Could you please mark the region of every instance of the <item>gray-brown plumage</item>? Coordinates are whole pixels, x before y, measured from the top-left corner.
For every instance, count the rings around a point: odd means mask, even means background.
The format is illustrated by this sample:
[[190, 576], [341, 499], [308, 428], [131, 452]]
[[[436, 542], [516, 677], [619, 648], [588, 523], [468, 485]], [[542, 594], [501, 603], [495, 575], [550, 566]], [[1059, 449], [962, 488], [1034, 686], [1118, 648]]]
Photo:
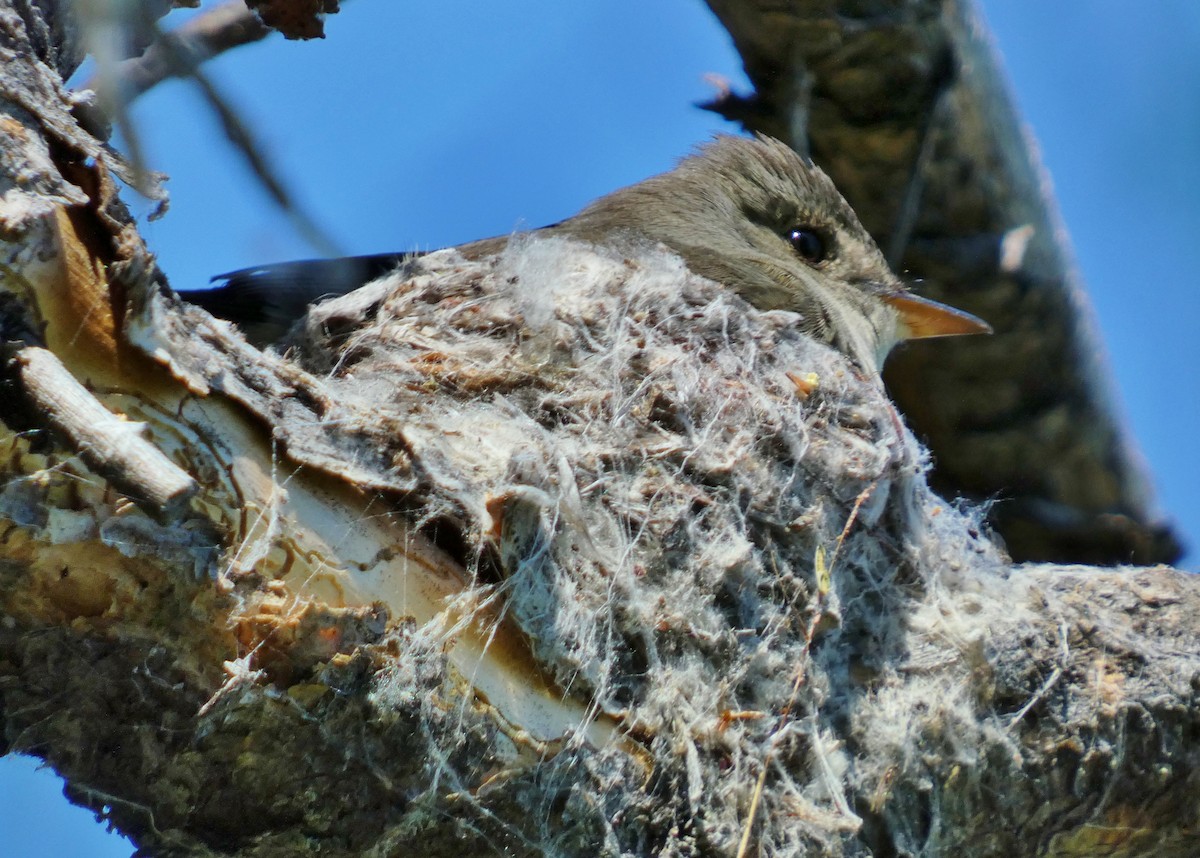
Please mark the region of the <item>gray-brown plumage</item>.
[[[726, 285], [759, 309], [783, 309], [799, 313], [804, 331], [844, 352], [865, 368], [877, 370], [894, 344], [907, 338], [983, 332], [989, 327], [975, 317], [912, 295], [888, 268], [880, 251], [826, 175], [779, 141], [764, 137], [754, 139], [720, 136], [668, 172], [602, 197], [571, 218], [539, 231], [600, 244], [614, 244], [634, 250], [638, 244], [662, 243], [678, 254], [693, 272]], [[387, 272], [414, 254], [389, 254], [336, 260], [312, 260], [251, 268], [221, 276], [229, 282], [218, 290], [188, 294], [190, 300], [243, 325], [261, 341], [279, 337], [310, 302], [324, 295], [341, 294]], [[459, 247], [469, 259], [502, 251], [509, 237], [497, 237]]]

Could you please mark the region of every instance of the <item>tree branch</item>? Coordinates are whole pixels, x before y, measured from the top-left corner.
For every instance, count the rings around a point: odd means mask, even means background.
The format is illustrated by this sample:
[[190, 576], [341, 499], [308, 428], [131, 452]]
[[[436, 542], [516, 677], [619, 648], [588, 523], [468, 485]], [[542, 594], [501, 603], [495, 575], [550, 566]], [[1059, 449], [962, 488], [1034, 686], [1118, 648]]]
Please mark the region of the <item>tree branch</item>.
[[[1178, 571], [1013, 565], [983, 536], [977, 514], [945, 504], [925, 483], [925, 455], [876, 383], [835, 352], [799, 334], [793, 314], [757, 311], [659, 249], [624, 254], [558, 239], [517, 238], [503, 253], [469, 261], [450, 251], [431, 254], [371, 286], [313, 309], [285, 357], [253, 350], [233, 329], [173, 297], [117, 199], [105, 160], [86, 157], [92, 138], [62, 122], [61, 84], [45, 65], [6, 63], [0, 235], [7, 267], [0, 283], [0, 328], [6, 340], [49, 350], [99, 412], [93, 431], [144, 424], [144, 442], [200, 488], [160, 521], [128, 503], [84, 432], [55, 432], [55, 402], [0, 413], [0, 719], [5, 749], [40, 755], [68, 778], [70, 792], [152, 853], [221, 856], [394, 854], [418, 847], [424, 855], [736, 855], [741, 845], [764, 854], [849, 856], [914, 854], [1191, 856], [1198, 825], [1200, 582]], [[3, 46], [15, 59], [34, 56], [23, 26], [4, 16]]]

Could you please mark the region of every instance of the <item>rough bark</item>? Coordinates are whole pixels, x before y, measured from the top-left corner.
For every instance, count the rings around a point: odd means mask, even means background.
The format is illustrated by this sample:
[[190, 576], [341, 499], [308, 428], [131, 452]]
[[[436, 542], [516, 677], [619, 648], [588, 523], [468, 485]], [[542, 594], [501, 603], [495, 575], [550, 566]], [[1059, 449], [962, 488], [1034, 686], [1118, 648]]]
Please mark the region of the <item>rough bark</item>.
[[234, 330], [172, 296], [114, 195], [112, 156], [72, 123], [50, 52], [37, 49], [32, 17], [1, 11], [0, 230], [5, 263], [0, 295], [0, 729], [6, 750], [41, 755], [68, 779], [70, 793], [156, 855], [738, 855], [1035, 855], [1190, 855], [1197, 825], [1200, 582], [1176, 570], [1014, 566], [983, 536], [976, 514], [941, 501], [925, 483], [925, 455], [877, 384], [835, 353], [800, 336], [789, 314], [758, 312], [656, 249], [623, 255], [556, 240], [518, 240], [501, 256], [470, 262], [443, 251], [313, 313], [287, 359], [250, 348]]

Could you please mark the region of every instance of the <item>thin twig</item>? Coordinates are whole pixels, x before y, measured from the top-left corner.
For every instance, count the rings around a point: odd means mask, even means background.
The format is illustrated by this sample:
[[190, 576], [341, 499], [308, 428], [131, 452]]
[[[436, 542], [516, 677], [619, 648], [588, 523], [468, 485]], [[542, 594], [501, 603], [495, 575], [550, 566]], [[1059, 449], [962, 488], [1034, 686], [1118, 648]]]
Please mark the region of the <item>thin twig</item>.
[[162, 81], [174, 77], [192, 79], [209, 105], [219, 118], [226, 136], [246, 161], [271, 198], [289, 218], [302, 237], [323, 255], [342, 256], [341, 248], [298, 203], [261, 149], [250, 129], [200, 66], [205, 61], [234, 47], [260, 40], [270, 32], [240, 0], [236, 0], [198, 16], [176, 30], [167, 33], [150, 17], [140, 23], [155, 34], [155, 40], [139, 57], [109, 64], [101, 62], [97, 74], [87, 85], [102, 93], [97, 106], [77, 109], [85, 126], [99, 136], [108, 116], [116, 123], [130, 149], [135, 176], [144, 175], [139, 139], [127, 110], [129, 103]]
[[[170, 36], [182, 51], [198, 64], [238, 46], [259, 41], [271, 32], [241, 0], [233, 0], [196, 16], [171, 32]], [[167, 79], [187, 75], [187, 70], [176, 65], [170, 52], [165, 50], [160, 39], [148, 47], [141, 55], [115, 63], [110, 69], [101, 69], [80, 88], [98, 90], [101, 74], [111, 74], [112, 81], [125, 104], [131, 103], [141, 95]]]
[[184, 51], [174, 44], [170, 34], [164, 34], [161, 44], [166, 52], [173, 52], [177, 63], [191, 63], [186, 75], [193, 79], [209, 104], [219, 118], [228, 139], [247, 161], [250, 168], [280, 209], [287, 214], [302, 237], [322, 254], [329, 256], [345, 255], [337, 244], [295, 200], [282, 179], [271, 166], [248, 127], [220, 93], [212, 81]]

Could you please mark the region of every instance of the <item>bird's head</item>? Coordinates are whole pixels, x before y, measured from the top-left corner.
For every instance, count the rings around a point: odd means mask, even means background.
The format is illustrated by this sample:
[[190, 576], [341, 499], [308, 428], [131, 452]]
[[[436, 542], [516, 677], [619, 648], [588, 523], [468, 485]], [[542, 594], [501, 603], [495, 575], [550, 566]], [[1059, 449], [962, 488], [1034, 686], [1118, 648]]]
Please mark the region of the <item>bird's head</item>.
[[779, 141], [761, 136], [754, 139], [719, 136], [670, 171], [604, 197], [563, 225], [572, 233], [591, 240], [624, 232], [664, 243], [682, 257], [693, 272], [725, 284], [761, 310], [785, 309], [801, 314], [805, 331], [850, 355], [866, 368], [878, 369], [894, 344], [905, 339], [991, 331], [985, 322], [951, 307], [916, 296], [892, 273], [877, 246], [826, 174]]

